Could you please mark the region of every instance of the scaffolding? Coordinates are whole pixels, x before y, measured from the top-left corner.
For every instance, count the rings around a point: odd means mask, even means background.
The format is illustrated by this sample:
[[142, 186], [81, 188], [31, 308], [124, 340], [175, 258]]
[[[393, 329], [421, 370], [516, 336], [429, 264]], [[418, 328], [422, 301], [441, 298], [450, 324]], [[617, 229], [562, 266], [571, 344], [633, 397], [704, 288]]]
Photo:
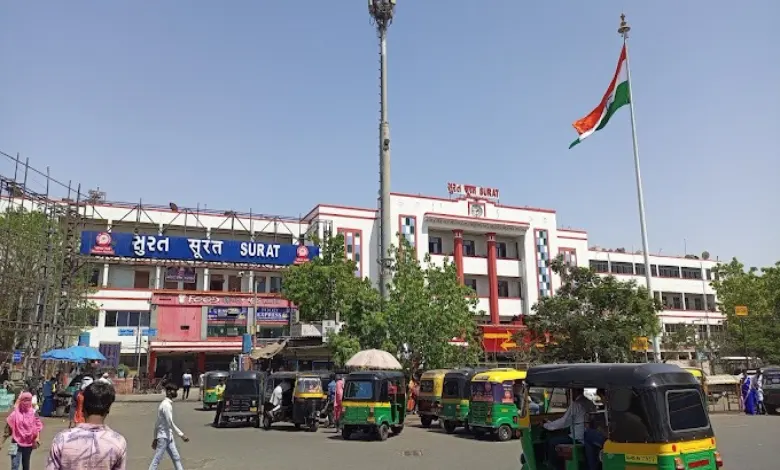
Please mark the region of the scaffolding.
[[78, 255], [80, 235], [84, 225], [87, 197], [81, 193], [81, 187], [70, 182], [63, 183], [51, 177], [49, 169], [41, 171], [30, 166], [29, 161], [0, 151], [0, 361], [10, 361], [19, 352], [24, 369], [28, 374], [39, 369], [41, 353], [50, 349], [66, 347], [82, 331], [89, 319], [85, 317], [91, 315], [87, 285], [82, 279], [82, 263]]

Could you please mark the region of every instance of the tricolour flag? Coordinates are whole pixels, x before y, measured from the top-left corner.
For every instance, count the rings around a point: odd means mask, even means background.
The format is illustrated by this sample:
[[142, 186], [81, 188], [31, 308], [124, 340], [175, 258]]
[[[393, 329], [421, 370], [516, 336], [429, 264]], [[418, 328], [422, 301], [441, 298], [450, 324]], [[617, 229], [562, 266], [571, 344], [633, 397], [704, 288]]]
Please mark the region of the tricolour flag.
[[573, 126], [580, 136], [569, 146], [570, 149], [595, 132], [604, 128], [616, 111], [623, 106], [630, 103], [629, 83], [624, 73], [624, 65], [626, 58], [626, 49], [624, 44], [622, 49], [616, 70], [613, 78], [599, 105], [586, 116], [574, 122]]

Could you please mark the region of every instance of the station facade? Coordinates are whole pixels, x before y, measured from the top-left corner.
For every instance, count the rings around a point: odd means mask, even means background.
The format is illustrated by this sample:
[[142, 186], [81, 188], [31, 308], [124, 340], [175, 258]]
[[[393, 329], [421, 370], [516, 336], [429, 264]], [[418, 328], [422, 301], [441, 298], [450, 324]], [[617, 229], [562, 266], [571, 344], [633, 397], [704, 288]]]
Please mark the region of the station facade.
[[[323, 237], [326, 232], [344, 234], [346, 255], [357, 263], [356, 275], [379, 281], [378, 210], [320, 203], [301, 219], [230, 211], [183, 209], [174, 204], [159, 206], [100, 202], [87, 206], [81, 252], [91, 260], [92, 280], [97, 290], [91, 297], [101, 309], [90, 328], [90, 345], [97, 347], [102, 343], [120, 344], [122, 362], [176, 373], [188, 367], [194, 371], [225, 367], [242, 348], [242, 336], [248, 332], [260, 343], [288, 336], [295, 318], [295, 307], [281, 297], [281, 267], [306, 262], [319, 254], [317, 247], [309, 245], [313, 234]], [[551, 270], [551, 260], [561, 254], [567, 262], [645, 284], [643, 254], [593, 246], [586, 231], [560, 228], [555, 210], [511, 205], [500, 202], [498, 189], [449, 182], [442, 197], [395, 193], [391, 194], [392, 231], [407, 240], [422, 261], [428, 253], [434, 263], [443, 263], [446, 257], [455, 262], [460, 280], [475, 291], [482, 316], [475, 317], [483, 329], [483, 347], [489, 352], [507, 352], [516, 347], [511, 338], [538, 299], [555, 294], [561, 283]], [[716, 309], [715, 293], [710, 284], [716, 261], [692, 257], [652, 256], [653, 293], [665, 305], [660, 315], [665, 333], [671, 333], [682, 324], [694, 324], [702, 337], [718, 333], [725, 319]]]

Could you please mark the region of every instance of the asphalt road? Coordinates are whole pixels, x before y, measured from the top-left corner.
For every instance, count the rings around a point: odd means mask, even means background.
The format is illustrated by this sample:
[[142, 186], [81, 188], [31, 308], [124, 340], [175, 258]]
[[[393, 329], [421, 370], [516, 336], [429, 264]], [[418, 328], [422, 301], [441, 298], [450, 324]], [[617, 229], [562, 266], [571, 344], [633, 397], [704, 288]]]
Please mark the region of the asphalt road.
[[[464, 435], [447, 435], [443, 431], [422, 429], [413, 417], [403, 433], [384, 442], [362, 441], [354, 438], [346, 442], [331, 429], [322, 429], [316, 433], [297, 431], [289, 424], [277, 424], [269, 431], [247, 427], [216, 429], [211, 427], [212, 412], [199, 411], [196, 402], [176, 402], [174, 409], [176, 422], [191, 439], [189, 443], [178, 442], [186, 470], [202, 469], [233, 470], [264, 468], [278, 470], [298, 470], [305, 468], [320, 470], [350, 470], [354, 469], [391, 470], [444, 468], [469, 470], [488, 466], [493, 470], [518, 470], [520, 449], [518, 441], [503, 443], [476, 440]], [[777, 430], [780, 423], [780, 417], [754, 417], [721, 414], [712, 416], [726, 469], [763, 470], [778, 468]], [[129, 443], [128, 470], [147, 470], [152, 455], [151, 445], [156, 409], [156, 403], [116, 403], [109, 418], [109, 425], [124, 435]], [[45, 419], [43, 446], [33, 454], [33, 468], [43, 470], [52, 436], [68, 424], [58, 419]], [[173, 469], [170, 460], [166, 457], [160, 469]], [[2, 458], [8, 459], [3, 449]]]

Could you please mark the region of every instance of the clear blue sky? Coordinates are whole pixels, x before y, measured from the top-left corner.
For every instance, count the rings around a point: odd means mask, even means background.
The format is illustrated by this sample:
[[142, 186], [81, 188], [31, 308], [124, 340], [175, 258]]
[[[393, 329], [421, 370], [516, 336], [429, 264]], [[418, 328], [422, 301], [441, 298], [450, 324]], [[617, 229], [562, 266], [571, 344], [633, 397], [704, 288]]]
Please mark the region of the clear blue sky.
[[[447, 180], [501, 188], [503, 203], [556, 208], [560, 225], [588, 229], [592, 245], [640, 249], [628, 108], [622, 110], [607, 128], [570, 152], [566, 147], [577, 136], [570, 123], [590, 111], [602, 96], [615, 66], [621, 42], [616, 30], [622, 8], [632, 26], [631, 59], [651, 251], [672, 254], [710, 252], [721, 259], [736, 256], [751, 264], [764, 265], [779, 259], [780, 167], [777, 146], [780, 117], [780, 40], [775, 32], [780, 6], [777, 0], [689, 2], [568, 1], [562, 2], [398, 0], [397, 19], [390, 32], [389, 110], [393, 141], [392, 190], [445, 196]], [[377, 44], [364, 0], [93, 2], [4, 2], [0, 10], [0, 110], [0, 150], [28, 157], [39, 169], [50, 165], [53, 176], [106, 190], [110, 199], [193, 205], [298, 216], [319, 202], [375, 207], [378, 184], [377, 130], [378, 110]]]

